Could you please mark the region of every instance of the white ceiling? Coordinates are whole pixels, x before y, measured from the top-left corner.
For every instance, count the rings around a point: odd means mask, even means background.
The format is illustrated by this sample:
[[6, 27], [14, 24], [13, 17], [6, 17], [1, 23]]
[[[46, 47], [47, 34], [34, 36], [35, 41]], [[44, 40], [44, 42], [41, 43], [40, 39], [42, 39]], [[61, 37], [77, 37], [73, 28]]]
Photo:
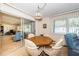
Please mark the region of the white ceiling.
[[[46, 5], [42, 10], [41, 12], [42, 16], [46, 17], [51, 16], [52, 16], [63, 13], [63, 12], [67, 12], [72, 10], [76, 10], [79, 9], [79, 3], [46, 3]], [[12, 5], [18, 8], [27, 14], [32, 15], [30, 16], [34, 16], [36, 12], [37, 8], [37, 5], [39, 4], [34, 3], [11, 3]], [[41, 6], [42, 4], [43, 3], [40, 4]]]

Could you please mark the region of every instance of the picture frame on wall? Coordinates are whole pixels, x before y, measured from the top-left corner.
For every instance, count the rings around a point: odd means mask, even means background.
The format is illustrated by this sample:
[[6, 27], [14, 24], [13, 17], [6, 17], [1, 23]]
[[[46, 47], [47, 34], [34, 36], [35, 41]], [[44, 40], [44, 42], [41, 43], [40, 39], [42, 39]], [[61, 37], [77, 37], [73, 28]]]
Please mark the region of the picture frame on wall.
[[47, 28], [47, 24], [43, 24], [43, 28]]

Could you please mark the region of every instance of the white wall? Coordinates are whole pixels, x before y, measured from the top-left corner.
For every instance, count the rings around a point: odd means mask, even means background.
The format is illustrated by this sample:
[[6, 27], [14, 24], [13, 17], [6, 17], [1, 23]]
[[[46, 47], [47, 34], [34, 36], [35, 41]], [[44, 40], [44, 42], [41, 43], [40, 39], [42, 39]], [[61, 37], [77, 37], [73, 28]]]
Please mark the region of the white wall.
[[[51, 22], [50, 18], [45, 18], [41, 21], [36, 21], [36, 35], [45, 34], [51, 34], [52, 30], [51, 29], [52, 23], [49, 22]], [[43, 24], [47, 24], [47, 28], [44, 29], [43, 26]]]

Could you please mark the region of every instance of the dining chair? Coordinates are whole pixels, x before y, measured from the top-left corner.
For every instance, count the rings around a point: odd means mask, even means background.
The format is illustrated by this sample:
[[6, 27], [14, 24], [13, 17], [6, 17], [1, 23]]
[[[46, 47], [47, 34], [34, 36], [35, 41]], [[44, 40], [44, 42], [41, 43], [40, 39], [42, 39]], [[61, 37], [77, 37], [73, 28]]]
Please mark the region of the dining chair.
[[29, 34], [28, 35], [28, 39], [34, 37], [35, 35], [31, 33]]
[[44, 52], [48, 54], [50, 56], [55, 56], [60, 55], [61, 50], [63, 46], [62, 47], [62, 42], [65, 40], [61, 39], [55, 44], [55, 45], [50, 48], [44, 48]]
[[33, 56], [37, 56], [41, 54], [42, 50], [43, 49], [38, 49], [38, 48], [31, 40], [25, 39], [25, 47], [28, 54], [28, 55]]

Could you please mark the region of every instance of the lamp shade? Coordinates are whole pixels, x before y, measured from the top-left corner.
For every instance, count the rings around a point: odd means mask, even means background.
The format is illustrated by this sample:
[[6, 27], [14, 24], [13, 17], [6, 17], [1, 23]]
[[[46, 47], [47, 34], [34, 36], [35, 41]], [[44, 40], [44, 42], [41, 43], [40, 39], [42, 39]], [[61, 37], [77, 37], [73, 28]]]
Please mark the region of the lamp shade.
[[35, 18], [34, 16], [35, 20], [42, 20], [43, 17], [42, 16], [40, 12], [37, 12]]

